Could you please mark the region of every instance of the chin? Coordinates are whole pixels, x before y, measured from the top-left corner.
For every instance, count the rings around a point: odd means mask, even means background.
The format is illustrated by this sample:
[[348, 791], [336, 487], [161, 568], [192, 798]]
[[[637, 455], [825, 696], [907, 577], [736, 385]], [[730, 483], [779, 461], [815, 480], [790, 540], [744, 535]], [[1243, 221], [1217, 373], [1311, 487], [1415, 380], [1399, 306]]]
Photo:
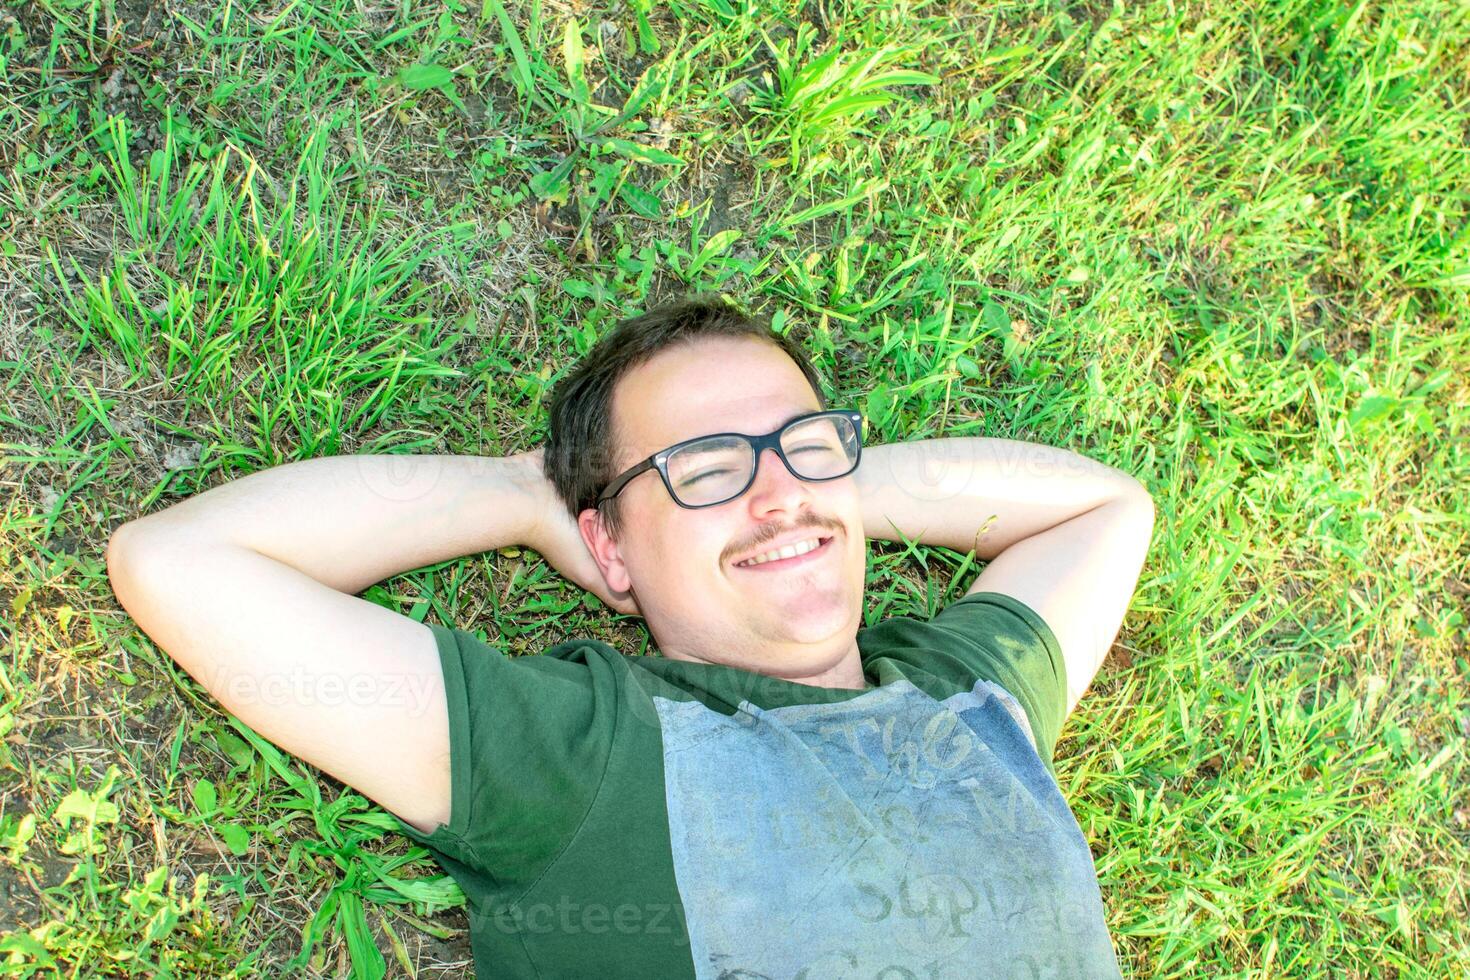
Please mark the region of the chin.
[[778, 630], [789, 642], [803, 644], [818, 644], [841, 640], [845, 645], [855, 637], [861, 614], [861, 603], [836, 605], [804, 615], [797, 613], [782, 617]]

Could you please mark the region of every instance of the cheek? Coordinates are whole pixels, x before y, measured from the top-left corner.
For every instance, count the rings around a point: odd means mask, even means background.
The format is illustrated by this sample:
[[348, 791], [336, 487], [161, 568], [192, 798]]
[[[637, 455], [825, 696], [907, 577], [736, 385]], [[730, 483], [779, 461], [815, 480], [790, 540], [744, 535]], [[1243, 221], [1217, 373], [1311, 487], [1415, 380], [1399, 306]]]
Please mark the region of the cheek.
[[842, 521], [845, 526], [856, 534], [862, 530], [862, 504], [856, 481], [850, 477], [837, 481], [827, 487], [828, 491], [821, 500], [822, 512], [827, 516]]
[[[638, 539], [632, 551], [641, 577], [651, 581], [676, 582], [719, 570], [721, 552], [731, 539], [732, 532], [725, 530], [707, 515], [679, 507], [670, 500], [640, 500], [625, 512], [627, 530]], [[661, 495], [665, 493], [661, 485], [656, 488]]]
[[666, 521], [659, 533], [659, 554], [664, 566], [654, 573], [665, 579], [707, 580], [721, 572], [721, 555], [735, 534], [707, 515], [681, 509], [679, 513], [667, 516]]
[[732, 536], [705, 522], [695, 521], [671, 527], [668, 544], [671, 560], [697, 574], [710, 570], [719, 571], [721, 555]]

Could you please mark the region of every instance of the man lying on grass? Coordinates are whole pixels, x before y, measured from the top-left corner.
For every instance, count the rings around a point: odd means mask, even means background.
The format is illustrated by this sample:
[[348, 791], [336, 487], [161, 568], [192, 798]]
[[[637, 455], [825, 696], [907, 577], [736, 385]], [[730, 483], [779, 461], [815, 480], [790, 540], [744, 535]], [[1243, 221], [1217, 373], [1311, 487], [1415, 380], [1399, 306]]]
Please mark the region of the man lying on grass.
[[[557, 387], [544, 449], [506, 458], [423, 456], [411, 458], [379, 456], [320, 458], [253, 474], [121, 527], [108, 545], [108, 571], [119, 599], [148, 635], [254, 730], [387, 807], [464, 888], [480, 977], [795, 978], [1117, 977], [1090, 850], [1052, 775], [1052, 745], [1116, 636], [1150, 540], [1153, 502], [1131, 476], [1065, 451], [1005, 440], [960, 438], [864, 447], [861, 415], [826, 405], [818, 378], [797, 346], [717, 297], [686, 300], [619, 323]], [[420, 624], [353, 595], [405, 569], [520, 543], [617, 610], [643, 616], [662, 656], [625, 656], [601, 642], [568, 640], [538, 656], [510, 657], [461, 630]], [[927, 622], [897, 617], [861, 630], [867, 539], [904, 537], [989, 560], [965, 596]], [[272, 679], [303, 671], [349, 697], [264, 697]]]

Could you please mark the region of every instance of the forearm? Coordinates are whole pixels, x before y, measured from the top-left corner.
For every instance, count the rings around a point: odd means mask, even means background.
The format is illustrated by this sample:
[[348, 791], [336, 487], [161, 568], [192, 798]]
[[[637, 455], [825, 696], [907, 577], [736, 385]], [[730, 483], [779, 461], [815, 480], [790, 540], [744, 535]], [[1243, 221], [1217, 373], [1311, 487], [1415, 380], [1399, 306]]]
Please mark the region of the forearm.
[[964, 553], [974, 550], [978, 558], [989, 560], [1013, 544], [1103, 506], [1144, 492], [1129, 475], [1070, 451], [1032, 443], [976, 437], [954, 437], [866, 447], [856, 476], [862, 500], [865, 533], [870, 538], [895, 541], [901, 536]]
[[247, 548], [290, 566], [337, 590], [353, 594], [392, 575], [439, 561], [520, 543], [536, 547], [534, 538], [542, 512], [541, 486], [523, 456], [487, 457], [445, 455], [364, 455], [317, 458], [274, 467], [227, 483], [126, 525], [118, 534], [138, 541], [160, 535], [197, 549], [221, 545]]

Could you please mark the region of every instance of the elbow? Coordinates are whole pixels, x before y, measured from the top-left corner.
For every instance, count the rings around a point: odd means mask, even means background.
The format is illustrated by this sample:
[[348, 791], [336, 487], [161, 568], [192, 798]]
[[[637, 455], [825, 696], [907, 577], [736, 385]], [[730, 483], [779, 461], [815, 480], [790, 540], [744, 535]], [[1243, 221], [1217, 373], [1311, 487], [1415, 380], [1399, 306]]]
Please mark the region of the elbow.
[[1128, 521], [1137, 528], [1140, 535], [1145, 541], [1151, 540], [1156, 518], [1156, 503], [1148, 490], [1138, 479], [1124, 474], [1122, 488], [1119, 495], [1119, 501]]
[[1130, 475], [1125, 475], [1124, 496], [1137, 508], [1148, 513], [1151, 520], [1155, 512], [1155, 502], [1147, 488], [1136, 478]]
[[109, 537], [105, 550], [105, 561], [108, 577], [116, 590], [117, 581], [122, 576], [125, 557], [132, 549], [136, 535], [136, 521], [131, 521], [116, 527]]
[[1130, 520], [1147, 523], [1151, 528], [1156, 510], [1153, 497], [1143, 482], [1126, 470], [1105, 464], [1096, 463], [1098, 478], [1094, 507], [1106, 506], [1115, 513], [1125, 513]]
[[105, 553], [105, 564], [108, 581], [118, 605], [136, 622], [143, 611], [144, 601], [141, 593], [137, 568], [137, 532], [131, 522], [120, 526], [113, 531], [108, 540]]
[[169, 533], [133, 520], [116, 528], [109, 537], [104, 555], [108, 581], [118, 605], [141, 631], [149, 636], [159, 648], [188, 669], [192, 669], [178, 656], [180, 612], [188, 606], [182, 598], [198, 585], [199, 574], [189, 555]]
[[146, 519], [136, 519], [118, 526], [109, 537], [105, 552], [105, 563], [108, 579], [120, 604], [131, 613], [136, 605], [145, 581], [153, 577], [157, 571], [177, 564], [178, 557], [164, 535], [146, 525]]
[[1156, 507], [1153, 497], [1143, 483], [1125, 471], [1112, 468], [1100, 503], [1096, 504], [1093, 509], [1105, 511], [1110, 517], [1110, 523], [1120, 529], [1127, 528], [1130, 537], [1135, 531], [1146, 540], [1151, 540], [1156, 514]]
[[119, 526], [110, 534], [105, 551], [105, 564], [109, 582], [120, 605], [131, 612], [136, 603], [136, 587], [140, 554], [145, 549], [139, 540], [141, 536], [135, 520]]
[[105, 553], [105, 562], [109, 578], [115, 582], [117, 578], [125, 574], [128, 567], [136, 563], [140, 555], [149, 550], [151, 546], [146, 542], [147, 532], [140, 528], [141, 518], [126, 522], [114, 529], [107, 542]]

